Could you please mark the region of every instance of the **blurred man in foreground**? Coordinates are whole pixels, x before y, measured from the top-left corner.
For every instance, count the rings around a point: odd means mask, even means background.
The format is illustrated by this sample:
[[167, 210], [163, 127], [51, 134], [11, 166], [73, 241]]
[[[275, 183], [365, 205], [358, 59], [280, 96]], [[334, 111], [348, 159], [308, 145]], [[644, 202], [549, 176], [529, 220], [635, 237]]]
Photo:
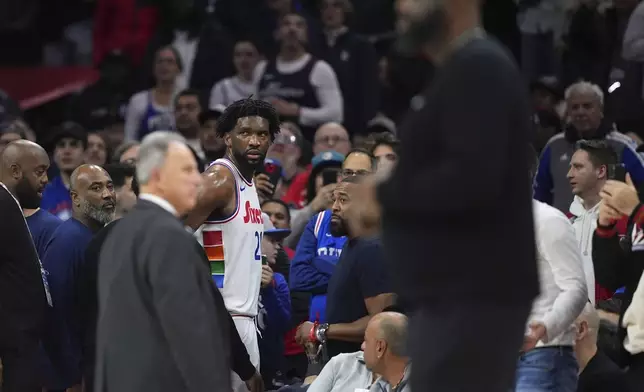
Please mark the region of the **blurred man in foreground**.
[[[400, 130], [402, 154], [390, 178], [378, 188], [378, 197], [383, 209], [383, 242], [389, 261], [395, 262], [398, 281], [397, 291], [417, 309], [410, 325], [411, 355], [414, 366], [412, 390], [453, 391], [507, 391], [513, 383], [516, 360], [533, 300], [539, 292], [527, 151], [531, 139], [530, 102], [521, 74], [508, 53], [496, 42], [488, 38], [480, 25], [480, 0], [399, 0], [397, 6], [402, 34], [399, 47], [415, 55], [421, 54], [437, 65], [437, 73], [430, 86], [411, 103], [411, 109]], [[462, 175], [474, 168], [480, 173], [463, 181]], [[498, 92], [499, 100], [489, 100], [489, 91]], [[368, 205], [368, 195], [364, 195], [361, 205]], [[485, 254], [486, 263], [481, 263], [481, 254]], [[467, 115], [462, 114], [463, 107], [468, 107]], [[419, 255], [415, 257], [401, 257], [407, 254]]]

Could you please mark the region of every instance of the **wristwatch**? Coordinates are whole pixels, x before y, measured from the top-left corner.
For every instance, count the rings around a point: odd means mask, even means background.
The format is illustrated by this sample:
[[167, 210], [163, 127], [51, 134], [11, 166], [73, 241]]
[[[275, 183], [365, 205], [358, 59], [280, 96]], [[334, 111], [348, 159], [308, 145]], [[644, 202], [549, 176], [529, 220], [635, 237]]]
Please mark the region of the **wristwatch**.
[[325, 343], [327, 339], [326, 335], [329, 327], [329, 323], [324, 323], [316, 326], [314, 334], [317, 341], [323, 344]]

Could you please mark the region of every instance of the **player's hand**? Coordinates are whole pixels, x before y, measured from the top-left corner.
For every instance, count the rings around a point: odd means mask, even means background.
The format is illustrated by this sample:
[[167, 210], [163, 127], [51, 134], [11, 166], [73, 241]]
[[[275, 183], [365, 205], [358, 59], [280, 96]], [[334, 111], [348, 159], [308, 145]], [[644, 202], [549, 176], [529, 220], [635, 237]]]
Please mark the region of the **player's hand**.
[[296, 332], [295, 339], [297, 343], [303, 346], [308, 342], [310, 342], [310, 337], [311, 331], [314, 327], [313, 323], [309, 321], [306, 321], [299, 326]]
[[245, 381], [245, 383], [247, 387], [250, 392], [263, 392], [264, 390], [264, 385], [263, 380], [260, 374], [256, 372], [255, 373], [250, 379]]
[[524, 341], [522, 349], [522, 352], [527, 352], [535, 348], [537, 344], [540, 340], [546, 340], [547, 335], [547, 331], [545, 325], [540, 322], [531, 322], [529, 325], [529, 330], [528, 334], [524, 337]]
[[322, 187], [317, 193], [315, 198], [311, 201], [310, 206], [314, 213], [315, 213], [331, 208], [332, 204], [332, 194], [337, 184], [328, 184]]
[[611, 207], [623, 215], [630, 216], [640, 201], [635, 188], [630, 180], [630, 176], [627, 176], [627, 183], [613, 180], [608, 180], [600, 192], [600, 195], [604, 203]]
[[268, 287], [272, 282], [274, 275], [273, 271], [270, 266], [266, 265], [262, 265], [261, 283], [261, 287], [264, 288]]
[[259, 173], [254, 178], [254, 183], [256, 187], [260, 203], [262, 203], [266, 200], [271, 199], [274, 193], [275, 187], [271, 182], [269, 176], [263, 173]]

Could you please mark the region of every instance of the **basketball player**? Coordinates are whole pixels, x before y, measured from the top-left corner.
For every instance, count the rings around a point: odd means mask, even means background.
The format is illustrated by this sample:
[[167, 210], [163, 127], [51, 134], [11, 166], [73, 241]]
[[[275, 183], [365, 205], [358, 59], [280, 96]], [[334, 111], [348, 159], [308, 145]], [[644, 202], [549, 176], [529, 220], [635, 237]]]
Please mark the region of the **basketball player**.
[[[195, 235], [204, 248], [210, 262], [214, 281], [222, 293], [227, 310], [231, 313], [240, 336], [244, 342], [252, 363], [259, 369], [259, 353], [255, 320], [257, 315], [262, 265], [261, 243], [263, 234], [263, 219], [253, 176], [256, 169], [263, 164], [265, 155], [279, 129], [279, 118], [274, 108], [266, 102], [252, 99], [244, 99], [234, 103], [227, 108], [218, 120], [217, 133], [225, 141], [226, 151], [224, 157], [216, 160], [204, 172], [204, 185], [196, 207], [186, 220], [186, 224], [196, 230]], [[247, 388], [237, 375], [233, 373], [232, 382], [234, 391], [243, 391]]]

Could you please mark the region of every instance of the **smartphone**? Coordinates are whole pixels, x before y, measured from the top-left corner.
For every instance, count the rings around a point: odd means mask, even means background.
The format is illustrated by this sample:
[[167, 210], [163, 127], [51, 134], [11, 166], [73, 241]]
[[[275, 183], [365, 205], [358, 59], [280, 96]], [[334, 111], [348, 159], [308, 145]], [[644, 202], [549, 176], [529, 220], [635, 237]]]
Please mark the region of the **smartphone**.
[[269, 178], [270, 183], [275, 187], [276, 187], [282, 175], [282, 168], [280, 162], [274, 159], [265, 159], [263, 167], [261, 170], [262, 173], [266, 174]]
[[266, 265], [268, 264], [267, 257], [266, 255], [262, 255], [261, 257], [262, 263], [262, 265]]
[[323, 185], [325, 186], [329, 184], [337, 183], [338, 171], [336, 170], [327, 169], [322, 172]]
[[607, 166], [607, 178], [611, 180], [621, 181], [622, 182], [626, 182], [626, 170], [624, 166], [620, 164], [612, 164]]

